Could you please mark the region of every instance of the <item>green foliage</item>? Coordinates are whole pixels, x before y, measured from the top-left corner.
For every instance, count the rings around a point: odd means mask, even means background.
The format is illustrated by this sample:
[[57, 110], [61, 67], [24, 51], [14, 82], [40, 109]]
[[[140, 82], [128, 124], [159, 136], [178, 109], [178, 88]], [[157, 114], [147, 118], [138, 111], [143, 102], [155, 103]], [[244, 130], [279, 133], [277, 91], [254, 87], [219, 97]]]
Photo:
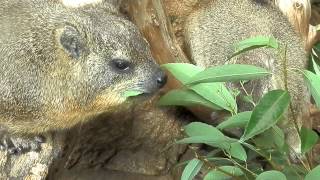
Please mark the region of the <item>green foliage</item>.
[[189, 106], [193, 106], [200, 105], [216, 110], [221, 110], [222, 108], [212, 103], [194, 92], [190, 90], [186, 90], [182, 89], [180, 90], [175, 90], [171, 91], [165, 95], [159, 100], [158, 105], [172, 105]]
[[234, 128], [244, 128], [247, 124], [249, 121], [252, 114], [252, 111], [245, 111], [247, 112], [242, 112], [237, 114], [233, 116], [232, 116], [218, 125], [217, 128], [223, 130], [223, 129]]
[[144, 92], [132, 90], [127, 90], [129, 91], [125, 91], [123, 95], [123, 97], [127, 98], [130, 97], [137, 96], [143, 93]]
[[242, 137], [241, 138], [242, 141], [244, 141], [258, 134], [259, 134], [275, 125], [280, 119], [286, 110], [289, 105], [290, 99], [288, 92], [281, 90], [273, 90], [264, 95], [257, 106], [255, 107], [253, 111], [250, 119], [245, 129], [245, 131]]
[[246, 80], [251, 80], [260, 78], [265, 76], [270, 75], [270, 72], [262, 68], [250, 65], [236, 64], [228, 64], [226, 65], [218, 66], [209, 68], [202, 71], [198, 73], [191, 77], [187, 84], [203, 83], [216, 82], [230, 82]]
[[206, 83], [196, 84], [192, 86], [189, 88], [198, 94], [215, 105], [222, 109], [224, 109], [232, 113], [237, 111], [237, 105], [233, 95], [228, 90], [223, 83], [218, 82], [216, 83]]
[[316, 144], [319, 138], [317, 134], [317, 133], [310, 129], [303, 127], [302, 126], [300, 134], [301, 142], [301, 149], [302, 153], [305, 153], [311, 150], [314, 145]]
[[[275, 145], [280, 149], [281, 148], [285, 145], [285, 135], [283, 131], [277, 126], [273, 126], [270, 133], [270, 136], [266, 136], [274, 140]], [[267, 133], [266, 133], [267, 135], [269, 134]]]
[[316, 62], [316, 59], [319, 63], [319, 58], [320, 50], [319, 48], [320, 44], [317, 44], [312, 50], [311, 56], [311, 60], [313, 71], [316, 73], [310, 72], [312, 71], [305, 70], [303, 73], [307, 84], [315, 101], [318, 108], [320, 108], [320, 73], [319, 66]]
[[242, 176], [243, 174], [243, 173], [240, 168], [233, 166], [222, 166], [218, 168], [220, 169], [218, 170], [212, 170], [208, 172], [204, 178], [204, 180], [222, 180], [229, 179], [236, 176]]
[[207, 124], [198, 122], [194, 122], [184, 127], [184, 130], [188, 137], [181, 140], [177, 141], [178, 144], [195, 143], [203, 143], [213, 147], [217, 147], [220, 148], [233, 157], [243, 161], [246, 161], [247, 156], [245, 151], [241, 144], [235, 139], [230, 138], [226, 136], [218, 129], [217, 128]]
[[[276, 149], [281, 151], [282, 153], [285, 143], [284, 134], [282, 130], [277, 126], [273, 126], [273, 127], [267, 130], [263, 133], [256, 137], [252, 140], [256, 146], [257, 147], [267, 149]], [[272, 158], [276, 158], [275, 156]]]
[[186, 166], [182, 174], [181, 180], [192, 180], [198, 173], [203, 165], [203, 162], [198, 159], [195, 158], [190, 161], [189, 162]]
[[281, 172], [272, 170], [273, 171], [267, 171], [260, 174], [256, 179], [257, 180], [286, 180], [286, 176], [282, 173]]
[[[315, 177], [320, 177], [320, 166], [309, 172], [308, 166], [290, 164], [288, 151], [291, 147], [285, 143], [285, 136], [283, 130], [276, 124], [282, 119], [287, 116], [287, 112], [290, 102], [290, 96], [288, 92], [284, 90], [273, 90], [265, 93], [258, 103], [254, 102], [251, 94], [248, 94], [243, 85], [245, 81], [262, 78], [272, 74], [261, 67], [256, 67], [251, 65], [233, 64], [211, 67], [206, 69], [189, 64], [172, 63], [161, 66], [170, 72], [184, 86], [180, 89], [170, 91], [160, 99], [159, 105], [176, 105], [188, 107], [193, 106], [202, 106], [210, 109], [214, 111], [221, 110], [229, 111], [231, 116], [219, 124], [215, 127], [201, 122], [194, 122], [187, 125], [183, 128], [186, 137], [175, 142], [178, 144], [205, 144], [215, 150], [205, 155], [200, 154], [197, 150], [192, 148], [195, 154], [195, 158], [188, 162], [183, 172], [182, 179], [193, 179], [202, 169], [206, 173], [204, 180], [237, 179], [277, 180], [294, 179], [300, 179], [304, 177], [309, 180]], [[279, 43], [273, 38], [260, 36], [247, 39], [235, 45], [235, 56], [243, 52], [262, 47], [274, 48], [276, 52], [280, 52]], [[304, 76], [318, 107], [320, 104], [320, 69], [313, 58], [313, 68], [316, 74], [309, 71], [302, 72]], [[309, 152], [318, 140], [318, 135], [314, 132], [308, 129], [302, 128], [300, 133], [301, 143], [301, 148], [303, 153]], [[236, 98], [241, 91], [247, 93], [240, 98], [253, 105], [252, 111], [238, 112], [237, 102]], [[224, 84], [228, 82], [238, 82], [242, 85], [241, 89], [228, 89]], [[235, 129], [239, 129], [244, 133], [230, 135], [229, 131]], [[256, 162], [257, 159], [263, 159], [263, 166]]]
[[213, 136], [224, 137], [224, 134], [217, 129], [217, 128], [207, 124], [199, 122], [194, 122], [189, 124], [183, 128], [186, 134], [191, 137], [194, 136]]
[[191, 80], [189, 79], [192, 77], [196, 74], [204, 70], [205, 69], [191, 64], [183, 63], [169, 63], [161, 66], [162, 67], [166, 69], [178, 80], [183, 84], [187, 84], [186, 83]]
[[305, 78], [312, 95], [316, 103], [317, 107], [320, 107], [320, 76], [313, 73], [307, 70], [305, 70], [304, 73]]
[[311, 55], [313, 70], [314, 70], [316, 75], [320, 75], [320, 70], [319, 66], [315, 61], [315, 59], [313, 55]]
[[277, 41], [274, 37], [257, 36], [255, 37], [249, 38], [242, 41], [234, 45], [235, 52], [234, 52], [233, 56], [235, 56], [244, 52], [254, 49], [264, 47], [272, 48], [277, 49], [279, 48], [279, 44]]
[[319, 165], [313, 169], [306, 175], [305, 180], [318, 180], [320, 177], [320, 165]]

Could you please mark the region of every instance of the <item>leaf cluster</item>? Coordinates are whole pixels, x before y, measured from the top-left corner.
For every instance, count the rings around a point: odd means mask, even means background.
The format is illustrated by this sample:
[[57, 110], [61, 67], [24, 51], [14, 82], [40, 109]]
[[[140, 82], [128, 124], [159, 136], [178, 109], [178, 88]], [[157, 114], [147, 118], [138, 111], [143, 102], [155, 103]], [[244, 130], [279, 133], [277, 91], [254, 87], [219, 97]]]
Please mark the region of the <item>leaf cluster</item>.
[[[213, 111], [224, 110], [229, 111], [231, 116], [215, 127], [201, 122], [193, 122], [184, 127], [185, 138], [177, 141], [176, 144], [204, 144], [207, 146], [212, 147], [213, 151], [205, 155], [201, 154], [194, 149], [195, 158], [186, 163], [181, 179], [184, 180], [192, 180], [201, 170], [205, 172], [204, 180], [237, 179], [255, 179], [259, 180], [276, 179], [282, 180], [289, 179], [302, 179], [311, 180], [316, 177], [320, 177], [320, 165], [311, 170], [310, 167], [302, 162], [302, 166], [290, 163], [289, 153], [290, 147], [285, 141], [285, 136], [283, 131], [277, 124], [281, 119], [285, 119], [290, 102], [290, 94], [285, 90], [278, 89], [267, 92], [257, 103], [253, 102], [252, 94], [246, 94], [248, 102], [253, 104], [252, 111], [238, 112], [236, 97], [239, 95], [240, 89], [233, 90], [226, 88], [225, 82], [243, 82], [273, 75], [267, 70], [257, 66], [238, 64], [229, 64], [211, 67], [206, 69], [190, 64], [171, 63], [163, 65], [174, 77], [182, 83], [183, 88], [170, 91], [159, 100], [159, 105], [189, 106], [203, 106], [212, 109]], [[233, 57], [250, 50], [257, 48], [272, 48], [279, 52], [280, 44], [272, 37], [267, 37], [259, 36], [247, 39], [235, 45], [235, 52]], [[307, 70], [303, 71], [305, 77], [317, 105], [320, 106], [320, 88], [319, 67], [314, 63], [315, 74]], [[310, 129], [302, 128], [300, 132], [302, 154], [309, 152], [318, 140], [318, 135]], [[227, 135], [226, 130], [241, 129], [243, 133], [239, 136], [231, 137]], [[243, 87], [243, 92], [247, 92]]]

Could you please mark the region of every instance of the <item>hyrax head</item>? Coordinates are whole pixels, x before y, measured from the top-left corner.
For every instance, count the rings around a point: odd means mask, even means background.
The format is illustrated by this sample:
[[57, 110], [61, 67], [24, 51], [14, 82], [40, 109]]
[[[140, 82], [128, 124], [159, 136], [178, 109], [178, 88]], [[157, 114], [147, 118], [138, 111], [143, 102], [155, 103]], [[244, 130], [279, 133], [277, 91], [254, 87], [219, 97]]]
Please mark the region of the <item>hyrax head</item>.
[[118, 105], [126, 104], [126, 98], [123, 94], [128, 91], [137, 91], [146, 94], [154, 93], [166, 83], [166, 76], [154, 62], [147, 43], [133, 24], [124, 18], [110, 15], [106, 16], [96, 16], [92, 13], [90, 16], [78, 17], [61, 25], [57, 28], [55, 33], [56, 39], [57, 56], [56, 61], [50, 76], [55, 82], [46, 85], [52, 97], [50, 108], [55, 107], [54, 111], [48, 110], [53, 115], [65, 119], [70, 117], [74, 123], [76, 117], [82, 118], [100, 113], [104, 113], [121, 109]]

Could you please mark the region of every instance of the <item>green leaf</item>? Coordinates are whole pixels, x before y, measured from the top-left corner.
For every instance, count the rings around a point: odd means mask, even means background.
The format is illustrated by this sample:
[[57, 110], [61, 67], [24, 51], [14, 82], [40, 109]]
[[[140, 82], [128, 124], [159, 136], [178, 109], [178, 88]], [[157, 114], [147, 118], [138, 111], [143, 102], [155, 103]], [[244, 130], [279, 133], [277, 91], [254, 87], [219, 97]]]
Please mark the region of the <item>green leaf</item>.
[[276, 146], [279, 150], [280, 148], [281, 150], [285, 143], [284, 136], [284, 135], [283, 131], [276, 125], [271, 128], [265, 131], [258, 136], [256, 136], [253, 140], [256, 145], [257, 148], [265, 148], [269, 149], [274, 147]]
[[314, 56], [315, 55], [311, 54], [312, 63], [314, 71], [315, 71], [316, 75], [320, 75], [319, 65], [315, 62]]
[[280, 48], [279, 47], [279, 45], [277, 41], [274, 37], [256, 36], [257, 37], [248, 38], [234, 45], [235, 52], [234, 53], [232, 56], [233, 57], [241, 53], [254, 49], [264, 47], [268, 47], [276, 49]]
[[184, 132], [191, 138], [186, 138], [176, 142], [179, 143], [204, 143], [214, 147], [218, 147], [223, 149], [227, 149], [230, 148], [230, 143], [235, 142], [237, 141], [227, 137], [215, 127], [212, 126], [204, 123], [198, 122], [193, 122], [184, 127]]
[[233, 157], [243, 161], [246, 161], [247, 157], [246, 152], [240, 143], [235, 139], [230, 138], [226, 137], [203, 136], [192, 136], [192, 137], [181, 139], [183, 140], [176, 141], [177, 144], [186, 144], [201, 143], [206, 144], [213, 147], [219, 148], [224, 150]]
[[317, 166], [313, 169], [306, 175], [305, 180], [318, 180], [320, 177], [320, 165]]
[[191, 89], [204, 98], [217, 106], [221, 108], [229, 111], [232, 113], [237, 112], [237, 105], [235, 100], [231, 93], [228, 90], [223, 83], [217, 82], [219, 83], [203, 83], [194, 85], [189, 88]]
[[290, 96], [287, 91], [279, 90], [273, 90], [264, 95], [257, 106], [255, 107], [253, 111], [250, 119], [245, 129], [245, 131], [242, 137], [241, 136], [241, 141], [244, 141], [249, 139], [256, 135], [261, 133], [273, 126], [279, 121], [284, 113], [287, 109], [289, 105], [290, 101]]
[[242, 170], [240, 168], [233, 166], [222, 166], [218, 168], [223, 169], [221, 170], [225, 171], [235, 176], [242, 176], [243, 174]]
[[282, 173], [278, 171], [272, 170], [270, 171], [266, 171], [260, 174], [256, 179], [257, 180], [286, 180], [286, 176]]
[[231, 149], [231, 147], [230, 147], [232, 142], [236, 142], [236, 140], [229, 138], [222, 137], [204, 136], [191, 136], [193, 137], [185, 138], [181, 140], [176, 141], [177, 144], [186, 144], [197, 143], [201, 143], [209, 145], [214, 147], [218, 147], [224, 149]]
[[236, 143], [231, 143], [230, 149], [226, 149], [226, 150], [231, 156], [240, 160], [245, 161], [247, 160], [247, 154], [245, 150], [242, 145], [238, 142], [234, 142]]
[[226, 136], [215, 127], [212, 126], [204, 123], [198, 122], [194, 122], [184, 127], [184, 132], [190, 137], [177, 141], [177, 143], [203, 143], [213, 147], [217, 147], [223, 149], [229, 153], [232, 157], [245, 161], [247, 157], [244, 148], [240, 145], [242, 144], [238, 143], [236, 139], [233, 139]]
[[123, 96], [127, 98], [130, 97], [137, 96], [141, 94], [143, 94], [143, 92], [139, 91], [131, 90], [127, 90], [129, 91], [125, 91], [123, 95]]
[[275, 126], [272, 127], [272, 133], [271, 135], [273, 136], [271, 136], [274, 141], [275, 145], [280, 149], [281, 148], [285, 145], [285, 137], [284, 133], [282, 129], [275, 125]]
[[220, 156], [218, 154], [222, 152], [221, 149], [215, 149], [211, 151], [206, 154], [206, 158], [215, 157], [216, 156]]
[[184, 84], [188, 81], [189, 81], [191, 77], [200, 72], [204, 70], [204, 68], [198, 66], [192, 65], [194, 64], [182, 63], [168, 63], [160, 66], [166, 69], [178, 80], [182, 83]]
[[312, 148], [317, 142], [319, 138], [317, 134], [317, 133], [310, 129], [303, 127], [302, 127], [300, 132], [301, 138], [301, 149], [302, 153], [305, 153], [312, 149]]
[[195, 136], [215, 136], [224, 137], [224, 134], [215, 127], [212, 126], [201, 122], [193, 122], [183, 127], [184, 132], [190, 137]]
[[[225, 149], [225, 148], [229, 148], [230, 146], [231, 141], [228, 140], [231, 138], [228, 138], [220, 131], [217, 128], [207, 124], [200, 122], [193, 122], [183, 127], [184, 132], [191, 138], [186, 138], [179, 141], [176, 143], [203, 143], [214, 146], [215, 147], [219, 147]], [[219, 146], [215, 146], [216, 143]]]
[[235, 88], [231, 89], [230, 89], [232, 96], [233, 94], [234, 99], [236, 99], [236, 97], [240, 95], [241, 91], [239, 89]]
[[231, 178], [232, 177], [222, 172], [216, 170], [212, 170], [210, 171], [205, 175], [204, 180], [227, 180]]
[[270, 72], [269, 72], [263, 68], [254, 66], [253, 65], [235, 64], [227, 64], [225, 65], [212, 67], [198, 73], [191, 78], [186, 84], [188, 85], [198, 83], [203, 83], [220, 82], [239, 81], [256, 79], [270, 75]]
[[223, 129], [234, 128], [242, 128], [246, 126], [249, 121], [250, 117], [251, 117], [252, 111], [245, 111], [247, 112], [242, 112], [237, 114], [233, 116], [232, 116], [218, 125], [217, 128], [223, 130]]
[[284, 166], [284, 169], [281, 171], [286, 175], [287, 179], [292, 180], [302, 180], [303, 178], [307, 173], [304, 168], [298, 165], [292, 164], [289, 166]]
[[250, 103], [254, 102], [253, 99], [252, 95], [246, 96], [248, 95], [244, 95], [240, 97], [242, 98], [241, 99], [245, 102]]
[[200, 105], [216, 110], [223, 110], [220, 107], [213, 104], [209, 101], [205, 99], [196, 93], [191, 90], [173, 90], [162, 96], [158, 102], [158, 105], [164, 106], [165, 105], [185, 106], [195, 106]]
[[309, 88], [314, 99], [318, 108], [320, 108], [320, 76], [318, 76], [311, 72], [306, 70], [304, 70], [304, 73], [305, 79]]
[[190, 161], [189, 162], [185, 168], [182, 174], [181, 180], [193, 180], [194, 177], [198, 174], [201, 169], [202, 165], [203, 167], [203, 162], [198, 159], [195, 158]]
[[[204, 180], [224, 180], [232, 178], [232, 177], [220, 171], [216, 170], [212, 170], [208, 172], [204, 178]], [[218, 168], [225, 172], [229, 173], [230, 175], [237, 176], [242, 176], [243, 174], [243, 173], [240, 168], [232, 166], [222, 166]]]

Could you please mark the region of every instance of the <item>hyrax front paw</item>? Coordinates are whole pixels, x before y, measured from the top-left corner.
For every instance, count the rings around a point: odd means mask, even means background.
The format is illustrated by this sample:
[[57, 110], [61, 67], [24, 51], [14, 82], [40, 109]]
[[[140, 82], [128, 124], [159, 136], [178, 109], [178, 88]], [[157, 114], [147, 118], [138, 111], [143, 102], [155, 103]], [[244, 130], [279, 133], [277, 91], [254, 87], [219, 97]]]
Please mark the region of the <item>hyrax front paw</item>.
[[41, 142], [42, 144], [45, 140], [44, 137], [40, 136], [28, 137], [23, 137], [13, 136], [6, 133], [0, 133], [0, 150], [5, 151], [6, 151], [10, 154], [18, 155], [32, 151], [39, 151], [41, 148]]

